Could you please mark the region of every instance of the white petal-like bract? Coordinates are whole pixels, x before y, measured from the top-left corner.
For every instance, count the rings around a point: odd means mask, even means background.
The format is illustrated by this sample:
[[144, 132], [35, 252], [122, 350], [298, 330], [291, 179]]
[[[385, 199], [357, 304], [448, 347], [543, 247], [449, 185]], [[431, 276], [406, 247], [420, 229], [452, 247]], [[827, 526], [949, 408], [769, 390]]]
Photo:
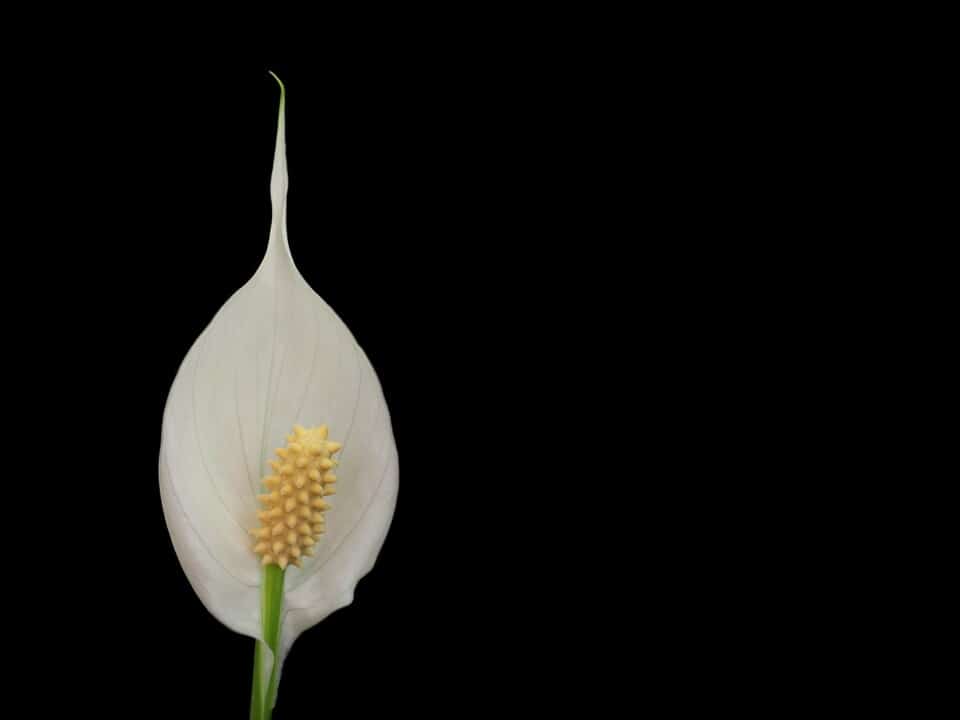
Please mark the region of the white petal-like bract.
[[260, 609], [261, 568], [248, 530], [258, 526], [256, 496], [275, 448], [283, 447], [294, 425], [329, 425], [330, 438], [342, 442], [336, 494], [332, 496], [325, 532], [302, 568], [288, 567], [281, 632], [281, 660], [299, 634], [333, 611], [350, 603], [358, 580], [371, 569], [389, 528], [398, 492], [398, 461], [388, 410], [374, 369], [343, 322], [304, 280], [294, 265], [287, 240], [285, 210], [287, 183], [283, 103], [281, 99], [271, 191], [273, 214], [268, 249], [255, 275], [228, 300], [186, 354], [169, 393], [163, 419], [159, 472], [163, 510], [177, 556], [195, 592], [210, 612], [230, 629], [262, 640]]

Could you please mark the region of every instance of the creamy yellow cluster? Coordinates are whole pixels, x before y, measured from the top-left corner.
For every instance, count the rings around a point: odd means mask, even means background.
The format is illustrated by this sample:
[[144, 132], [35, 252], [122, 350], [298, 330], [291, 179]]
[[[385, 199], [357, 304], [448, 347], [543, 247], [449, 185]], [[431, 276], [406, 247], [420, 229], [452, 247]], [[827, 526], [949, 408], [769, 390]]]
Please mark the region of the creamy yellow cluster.
[[335, 493], [336, 475], [331, 471], [338, 463], [331, 457], [343, 447], [340, 443], [327, 440], [328, 430], [326, 424], [309, 430], [295, 424], [292, 434], [287, 437], [287, 447], [275, 450], [279, 460], [270, 460], [269, 464], [275, 473], [264, 478], [263, 483], [269, 493], [257, 496], [266, 509], [257, 512], [262, 527], [250, 531], [257, 540], [253, 551], [262, 556], [262, 565], [277, 564], [284, 570], [289, 563], [301, 567], [301, 557], [313, 555], [313, 547], [325, 530], [325, 519], [323, 513], [331, 507], [322, 497]]

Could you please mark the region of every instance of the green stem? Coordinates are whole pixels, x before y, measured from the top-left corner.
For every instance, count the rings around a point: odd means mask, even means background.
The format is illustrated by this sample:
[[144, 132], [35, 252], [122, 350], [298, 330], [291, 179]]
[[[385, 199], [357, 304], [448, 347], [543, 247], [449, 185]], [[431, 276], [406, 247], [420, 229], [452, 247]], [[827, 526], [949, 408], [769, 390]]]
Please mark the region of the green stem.
[[260, 650], [260, 644], [258, 640], [255, 645], [254, 658], [254, 663], [250, 709], [250, 720], [260, 720], [262, 713], [262, 693], [260, 687], [261, 665], [262, 662]]
[[278, 684], [280, 620], [283, 602], [284, 572], [276, 565], [271, 564], [264, 568], [261, 602], [262, 629], [265, 643], [273, 653], [273, 661], [269, 681], [263, 688], [262, 678], [266, 660], [263, 642], [256, 643], [254, 659], [254, 670], [250, 717], [251, 720], [271, 720], [273, 707], [276, 697]]

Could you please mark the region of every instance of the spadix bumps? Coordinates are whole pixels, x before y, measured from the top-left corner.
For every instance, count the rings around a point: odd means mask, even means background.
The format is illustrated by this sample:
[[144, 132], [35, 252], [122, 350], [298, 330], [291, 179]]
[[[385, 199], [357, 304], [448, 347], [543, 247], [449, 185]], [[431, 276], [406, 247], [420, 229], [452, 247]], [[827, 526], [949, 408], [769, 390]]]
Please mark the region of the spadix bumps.
[[328, 428], [324, 425], [309, 430], [295, 424], [293, 434], [287, 436], [288, 446], [276, 450], [277, 460], [268, 461], [274, 473], [262, 479], [267, 492], [256, 497], [265, 508], [257, 513], [262, 527], [250, 531], [255, 538], [254, 552], [262, 556], [262, 565], [277, 564], [284, 570], [289, 563], [300, 567], [302, 556], [313, 556], [313, 547], [325, 531], [325, 519], [323, 513], [331, 506], [322, 498], [335, 493], [336, 475], [331, 471], [338, 463], [330, 457], [341, 449], [340, 443], [327, 440]]

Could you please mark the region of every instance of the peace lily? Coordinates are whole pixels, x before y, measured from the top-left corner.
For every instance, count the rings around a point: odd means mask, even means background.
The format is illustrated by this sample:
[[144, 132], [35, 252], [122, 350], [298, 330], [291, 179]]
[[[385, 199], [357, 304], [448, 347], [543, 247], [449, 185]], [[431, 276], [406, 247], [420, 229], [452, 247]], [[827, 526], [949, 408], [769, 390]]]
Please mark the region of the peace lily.
[[187, 353], [170, 390], [163, 419], [159, 474], [163, 511], [178, 559], [193, 589], [207, 609], [227, 627], [256, 639], [251, 718], [271, 718], [283, 661], [298, 635], [352, 600], [355, 584], [372, 568], [391, 521], [398, 489], [398, 460], [388, 412], [376, 374], [346, 326], [301, 277], [290, 254], [286, 229], [285, 89], [280, 82], [281, 96], [271, 185], [272, 221], [267, 251], [255, 275], [226, 302]]

